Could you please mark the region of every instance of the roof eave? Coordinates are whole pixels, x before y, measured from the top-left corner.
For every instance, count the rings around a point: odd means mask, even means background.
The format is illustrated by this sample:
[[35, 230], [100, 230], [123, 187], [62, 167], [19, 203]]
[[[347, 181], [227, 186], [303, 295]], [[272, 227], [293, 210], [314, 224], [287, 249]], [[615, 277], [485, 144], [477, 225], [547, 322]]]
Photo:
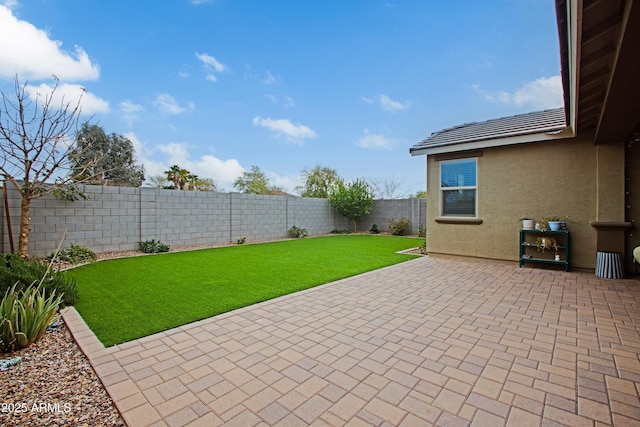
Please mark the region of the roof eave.
[[411, 156], [441, 154], [505, 146], [536, 142], [551, 141], [569, 138], [575, 136], [572, 127], [566, 127], [558, 129], [526, 134], [522, 134], [498, 138], [463, 142], [438, 146], [426, 147], [411, 147], [410, 152]]

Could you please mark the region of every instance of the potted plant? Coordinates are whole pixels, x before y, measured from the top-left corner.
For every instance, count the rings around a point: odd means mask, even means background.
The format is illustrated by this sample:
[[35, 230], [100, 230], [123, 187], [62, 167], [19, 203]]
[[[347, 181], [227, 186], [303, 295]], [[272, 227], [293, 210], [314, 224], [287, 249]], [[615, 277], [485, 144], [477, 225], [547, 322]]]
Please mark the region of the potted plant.
[[534, 228], [534, 220], [526, 217], [520, 219], [522, 222], [522, 229], [527, 230], [533, 230]]
[[547, 220], [545, 219], [543, 219], [539, 224], [538, 230], [542, 232], [546, 232], [550, 230], [549, 224]]
[[[549, 216], [551, 217], [546, 217], [542, 220], [547, 222], [551, 231], [559, 231], [563, 229], [566, 229], [566, 223], [567, 217], [564, 218], [564, 219], [557, 216]], [[563, 224], [564, 222], [564, 226], [563, 228]]]

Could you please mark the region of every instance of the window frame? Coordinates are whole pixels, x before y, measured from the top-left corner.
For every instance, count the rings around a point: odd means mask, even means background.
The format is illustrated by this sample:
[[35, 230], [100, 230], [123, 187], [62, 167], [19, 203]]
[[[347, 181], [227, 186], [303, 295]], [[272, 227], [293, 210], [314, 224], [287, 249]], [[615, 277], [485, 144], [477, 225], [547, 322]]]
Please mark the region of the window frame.
[[[439, 167], [439, 191], [440, 217], [444, 219], [451, 219], [455, 218], [466, 219], [475, 219], [479, 218], [478, 207], [478, 157], [466, 157], [464, 158], [459, 158], [447, 160], [441, 160]], [[467, 185], [451, 187], [443, 187], [442, 182], [443, 165], [464, 162], [468, 162], [473, 160], [475, 177], [475, 186]], [[445, 214], [444, 209], [444, 195], [445, 191], [455, 191], [457, 190], [473, 190], [475, 195], [474, 200], [474, 211], [473, 215], [459, 215]]]

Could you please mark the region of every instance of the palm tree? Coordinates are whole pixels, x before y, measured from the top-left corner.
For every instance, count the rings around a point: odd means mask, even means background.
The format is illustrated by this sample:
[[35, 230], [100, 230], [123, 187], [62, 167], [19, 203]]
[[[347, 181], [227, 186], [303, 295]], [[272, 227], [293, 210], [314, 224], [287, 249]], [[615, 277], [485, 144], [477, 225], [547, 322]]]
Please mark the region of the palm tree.
[[208, 178], [200, 179], [199, 177], [196, 188], [198, 191], [213, 192], [217, 191], [217, 188], [215, 183], [212, 179]]
[[201, 180], [198, 176], [198, 175], [192, 173], [188, 173], [185, 178], [186, 178], [186, 185], [188, 190], [193, 191], [198, 190], [199, 184]]
[[173, 188], [176, 189], [184, 190], [185, 185], [187, 181], [187, 176], [189, 175], [189, 171], [181, 168], [177, 165], [172, 165], [169, 170], [165, 171], [167, 175], [167, 180], [173, 182]]

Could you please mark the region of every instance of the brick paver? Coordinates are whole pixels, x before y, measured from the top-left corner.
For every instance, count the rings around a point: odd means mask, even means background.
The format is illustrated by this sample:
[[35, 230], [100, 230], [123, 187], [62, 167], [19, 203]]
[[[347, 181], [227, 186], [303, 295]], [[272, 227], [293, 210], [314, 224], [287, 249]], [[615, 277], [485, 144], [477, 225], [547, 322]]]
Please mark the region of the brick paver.
[[104, 349], [74, 309], [66, 309], [63, 317], [84, 350], [130, 427], [222, 425], [487, 425], [495, 426], [546, 425], [640, 425], [640, 280], [604, 280], [588, 273], [568, 273], [503, 264], [426, 257], [270, 301], [109, 348]]

